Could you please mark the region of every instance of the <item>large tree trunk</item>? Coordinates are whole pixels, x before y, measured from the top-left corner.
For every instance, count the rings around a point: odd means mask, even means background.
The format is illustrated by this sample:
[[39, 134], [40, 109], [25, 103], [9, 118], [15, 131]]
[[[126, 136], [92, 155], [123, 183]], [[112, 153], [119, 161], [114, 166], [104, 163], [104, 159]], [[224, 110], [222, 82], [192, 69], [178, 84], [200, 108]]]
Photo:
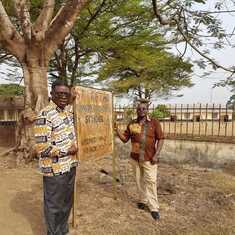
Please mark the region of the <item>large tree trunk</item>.
[[47, 74], [48, 62], [56, 50], [71, 30], [81, 10], [89, 0], [70, 0], [65, 2], [58, 11], [55, 11], [55, 0], [45, 0], [40, 14], [35, 22], [31, 22], [30, 11], [30, 1], [22, 0], [16, 0], [12, 1], [15, 8], [15, 14], [13, 18], [9, 17], [2, 1], [0, 0], [0, 29], [0, 42], [4, 49], [17, 58], [20, 63], [21, 63], [24, 75], [25, 93], [25, 110], [22, 112], [17, 133], [18, 140], [16, 150], [18, 155], [25, 159], [32, 159], [33, 155], [34, 138], [33, 133], [33, 124], [38, 111], [45, 106], [48, 102]]
[[17, 129], [17, 144], [16, 149], [19, 161], [24, 159], [28, 162], [35, 156], [34, 151], [34, 136], [33, 129], [34, 121], [39, 111], [48, 104], [48, 93], [47, 70], [47, 60], [39, 53], [32, 53], [33, 50], [29, 50], [31, 51], [27, 54], [26, 61], [22, 65], [23, 72], [24, 76], [25, 90], [25, 110], [21, 113], [20, 118]]

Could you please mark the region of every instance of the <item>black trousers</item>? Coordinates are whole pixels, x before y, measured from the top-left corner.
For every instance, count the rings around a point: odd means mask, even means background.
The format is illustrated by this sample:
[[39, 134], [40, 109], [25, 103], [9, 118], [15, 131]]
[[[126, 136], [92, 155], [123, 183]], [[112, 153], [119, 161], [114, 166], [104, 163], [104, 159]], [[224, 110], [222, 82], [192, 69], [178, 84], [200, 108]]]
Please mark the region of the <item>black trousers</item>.
[[76, 167], [73, 167], [70, 171], [65, 173], [61, 175], [55, 176], [50, 177], [46, 176], [43, 177], [44, 201], [44, 214], [46, 222], [47, 228], [47, 235], [66, 235], [69, 231], [68, 220], [73, 203], [73, 197], [74, 187], [76, 172]]

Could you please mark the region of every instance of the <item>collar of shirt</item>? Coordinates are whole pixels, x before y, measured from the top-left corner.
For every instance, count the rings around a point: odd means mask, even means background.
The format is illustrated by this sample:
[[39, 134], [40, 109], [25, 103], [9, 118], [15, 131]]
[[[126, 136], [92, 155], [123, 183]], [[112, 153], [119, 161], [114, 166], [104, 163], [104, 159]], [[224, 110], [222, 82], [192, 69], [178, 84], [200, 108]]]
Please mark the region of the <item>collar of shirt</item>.
[[62, 109], [55, 104], [52, 100], [50, 100], [49, 105], [59, 113], [62, 112], [69, 112], [70, 110], [70, 108], [68, 104], [64, 109]]
[[[151, 119], [147, 114], [146, 119], [146, 121], [149, 122], [151, 121]], [[139, 123], [140, 123], [137, 117], [136, 122]]]

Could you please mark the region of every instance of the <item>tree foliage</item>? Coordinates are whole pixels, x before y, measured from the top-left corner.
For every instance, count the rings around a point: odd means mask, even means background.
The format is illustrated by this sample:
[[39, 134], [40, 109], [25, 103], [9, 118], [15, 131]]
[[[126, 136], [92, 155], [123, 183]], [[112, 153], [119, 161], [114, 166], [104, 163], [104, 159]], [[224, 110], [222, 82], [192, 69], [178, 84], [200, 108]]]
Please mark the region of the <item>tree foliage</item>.
[[[135, 37], [138, 37], [145, 42], [146, 32], [139, 33], [141, 30], [150, 27], [153, 19], [152, 8], [141, 5], [141, 1], [126, 1], [122, 0], [118, 1], [112, 0], [96, 0], [91, 2], [82, 12], [71, 34], [60, 47], [51, 63], [51, 76], [68, 77], [72, 82], [80, 82], [83, 78], [90, 78], [98, 73], [99, 68], [102, 67], [107, 58], [111, 58], [115, 56], [117, 47], [126, 43], [126, 39], [135, 40]], [[136, 48], [138, 45], [133, 43], [132, 45]], [[148, 34], [153, 30], [151, 29]]]
[[[71, 83], [84, 81], [85, 83], [90, 82], [90, 78], [94, 75], [103, 63], [104, 59], [111, 56], [115, 53], [113, 49], [113, 42], [126, 43], [122, 41], [126, 36], [130, 38], [141, 30], [154, 30], [162, 35], [169, 44], [174, 45], [185, 43], [185, 47], [181, 54], [182, 57], [189, 48], [196, 51], [201, 55], [202, 60], [193, 61], [203, 68], [210, 63], [214, 69], [219, 68], [223, 68], [230, 71], [234, 68], [226, 68], [222, 65], [218, 64], [210, 55], [208, 48], [220, 49], [229, 44], [233, 47], [233, 42], [228, 40], [233, 37], [233, 33], [227, 32], [223, 27], [222, 16], [234, 12], [234, 2], [229, 0], [224, 1], [218, 0], [211, 4], [209, 9], [208, 1], [200, 0], [176, 0], [170, 1], [160, 0], [144, 1], [132, 0], [128, 1], [120, 0], [94, 0], [82, 11], [70, 36], [63, 40], [50, 63], [50, 75], [53, 77], [68, 77], [71, 81]], [[44, 6], [45, 0], [30, 0], [30, 14], [32, 23], [35, 23]], [[15, 18], [14, 1], [2, 0], [7, 12], [11, 16]], [[53, 15], [55, 17], [62, 3], [64, 4], [68, 1], [56, 0], [55, 3]], [[16, 20], [17, 26], [21, 27], [19, 20]], [[226, 9], [229, 5], [230, 9]]]
[[196, 0], [175, 0], [171, 1], [159, 0], [152, 0], [153, 9], [156, 17], [161, 26], [170, 33], [172, 37], [180, 38], [185, 45], [182, 55], [182, 57], [189, 48], [196, 52], [201, 56], [201, 61], [198, 62], [203, 66], [211, 65], [215, 70], [219, 68], [232, 73], [235, 71], [235, 67], [233, 66], [227, 67], [219, 63], [211, 56], [210, 51], [221, 49], [225, 47], [233, 47], [234, 45], [233, 39], [234, 35], [233, 29], [226, 30], [224, 22], [225, 16], [231, 16], [230, 14], [235, 12], [235, 2], [232, 0], [218, 0], [214, 1]]
[[16, 84], [0, 84], [0, 95], [3, 96], [22, 96], [24, 93], [24, 87], [22, 86], [20, 86]]
[[139, 45], [138, 49], [129, 47], [127, 42], [125, 49], [119, 47], [119, 53], [116, 58], [112, 58], [101, 68], [99, 80], [107, 80], [107, 85], [113, 90], [118, 93], [128, 93], [137, 97], [150, 99], [154, 96], [165, 96], [169, 95], [174, 91], [181, 89], [183, 87], [191, 86], [190, 75], [192, 65], [173, 55], [160, 48], [151, 46]]
[[227, 102], [228, 109], [229, 108], [234, 109], [235, 105], [235, 95], [232, 95]]
[[[150, 40], [145, 37], [153, 32], [154, 38], [157, 34], [160, 41], [164, 38], [166, 44], [170, 47], [181, 43], [185, 44], [184, 50], [178, 54], [178, 58], [183, 57], [186, 51], [190, 48], [196, 51], [202, 59], [193, 61], [199, 66], [203, 68], [210, 64], [214, 69], [221, 68], [230, 71], [234, 68], [226, 68], [222, 65], [218, 64], [210, 55], [209, 48], [216, 49], [220, 49], [226, 45], [231, 35], [224, 30], [221, 18], [218, 16], [231, 12], [229, 11], [225, 12], [225, 4], [221, 1], [217, 1], [208, 11], [207, 1], [176, 1], [160, 1], [152, 0], [152, 5], [146, 1], [132, 1], [94, 0], [88, 7], [84, 9], [71, 35], [70, 39], [66, 40], [53, 61], [52, 72], [53, 76], [68, 77], [74, 82], [81, 82], [90, 83], [90, 78], [100, 72], [100, 81], [107, 78], [109, 85], [112, 89], [127, 91], [128, 86], [137, 83], [137, 79], [131, 79], [114, 82], [107, 77], [108, 73], [97, 70], [105, 64], [111, 74], [110, 70], [111, 63], [116, 63], [121, 50], [127, 54], [119, 58], [124, 58], [129, 61], [127, 53], [131, 51], [131, 47], [137, 50], [141, 44], [137, 42], [142, 36], [142, 42]], [[177, 82], [178, 88], [175, 84], [168, 90], [164, 88], [162, 90], [157, 87], [159, 95], [171, 95], [171, 91], [173, 91], [185, 86], [191, 86], [190, 82], [182, 79]], [[144, 86], [140, 89], [143, 96]], [[149, 86], [154, 86], [148, 80]], [[179, 63], [184, 61], [179, 59]], [[181, 82], [182, 87], [178, 84]]]
[[151, 117], [161, 119], [161, 118], [165, 118], [170, 116], [170, 112], [167, 108], [166, 105], [158, 105], [150, 114]]
[[[116, 1], [112, 0], [106, 1], [96, 0], [82, 11], [81, 15], [69, 37], [64, 42], [56, 53], [54, 58], [51, 63], [51, 69], [50, 74], [54, 77], [65, 77], [70, 79], [72, 83], [93, 82], [95, 81], [90, 79], [99, 73], [99, 79], [95, 80], [103, 85], [102, 81], [106, 80], [110, 89], [120, 92], [127, 93], [133, 87], [135, 82], [135, 87], [144, 85], [139, 89], [140, 97], [144, 96], [140, 90], [147, 88], [144, 92], [149, 99], [157, 89], [159, 95], [169, 95], [171, 90], [176, 90], [182, 87], [191, 85], [188, 75], [191, 71], [191, 65], [185, 62], [180, 58], [175, 57], [171, 54], [166, 52], [166, 46], [173, 42], [162, 39], [166, 33], [157, 29], [158, 25], [152, 14], [152, 6], [143, 4], [143, 1]], [[112, 73], [116, 73], [115, 68], [123, 74], [119, 81], [110, 82]], [[127, 62], [130, 62], [130, 70], [125, 72], [121, 70], [126, 70]], [[134, 71], [139, 79], [135, 79], [134, 74], [129, 74]], [[148, 87], [153, 87], [153, 89], [148, 89]], [[131, 88], [128, 88], [131, 83]]]

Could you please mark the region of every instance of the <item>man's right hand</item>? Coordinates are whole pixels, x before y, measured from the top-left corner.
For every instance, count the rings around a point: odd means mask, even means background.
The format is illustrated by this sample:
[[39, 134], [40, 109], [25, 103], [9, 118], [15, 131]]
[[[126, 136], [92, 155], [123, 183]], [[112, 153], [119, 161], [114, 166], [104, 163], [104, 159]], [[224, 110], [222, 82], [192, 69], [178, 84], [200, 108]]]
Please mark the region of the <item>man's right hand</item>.
[[74, 144], [72, 144], [68, 150], [68, 155], [75, 155], [78, 151], [78, 149], [76, 145]]
[[157, 158], [156, 160], [155, 158], [153, 159], [149, 162], [153, 165], [158, 164], [159, 163], [159, 159]]
[[118, 130], [118, 126], [117, 122], [114, 122], [113, 127], [114, 131], [117, 131]]

